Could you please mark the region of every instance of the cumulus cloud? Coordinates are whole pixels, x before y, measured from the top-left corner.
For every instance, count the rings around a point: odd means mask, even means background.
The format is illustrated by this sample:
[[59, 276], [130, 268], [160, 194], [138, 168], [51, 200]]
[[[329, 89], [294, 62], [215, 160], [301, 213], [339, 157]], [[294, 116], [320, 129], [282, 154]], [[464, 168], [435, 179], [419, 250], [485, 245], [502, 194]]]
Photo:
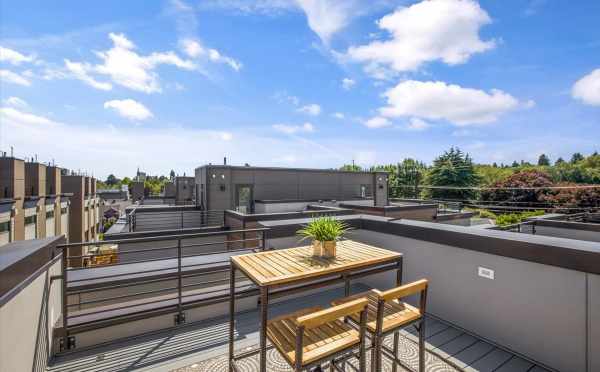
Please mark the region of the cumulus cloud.
[[345, 115], [343, 113], [339, 112], [335, 112], [332, 116], [337, 119], [344, 119], [345, 117]]
[[349, 90], [357, 83], [352, 79], [348, 78], [344, 78], [342, 81], [342, 85], [343, 89], [348, 90]]
[[194, 70], [198, 68], [194, 61], [183, 59], [172, 51], [162, 52], [154, 52], [148, 55], [137, 54], [137, 46], [123, 34], [110, 33], [109, 37], [114, 45], [106, 51], [95, 52], [96, 56], [103, 61], [99, 64], [92, 64], [84, 62], [73, 62], [65, 59], [65, 67], [73, 77], [80, 80], [97, 89], [108, 90], [112, 88], [111, 82], [102, 82], [97, 80], [95, 75], [107, 76], [112, 83], [137, 91], [148, 93], [162, 92], [158, 74], [155, 70], [160, 65], [171, 65], [184, 70]]
[[315, 130], [314, 126], [310, 123], [307, 122], [302, 125], [276, 124], [272, 126], [276, 131], [287, 134], [310, 133], [314, 132]]
[[29, 86], [32, 84], [31, 83], [28, 79], [21, 75], [8, 70], [3, 69], [1, 70], [0, 71], [0, 81], [19, 85], [24, 86]]
[[595, 106], [600, 106], [600, 68], [599, 68], [586, 75], [579, 80], [573, 85], [571, 93], [573, 98], [579, 100], [585, 104]]
[[381, 128], [391, 126], [392, 124], [390, 120], [384, 117], [380, 116], [376, 116], [367, 120], [363, 123], [366, 127], [374, 129], [377, 128]]
[[35, 58], [34, 56], [27, 56], [14, 50], [4, 47], [0, 46], [0, 62], [6, 62], [15, 65], [19, 65], [22, 63], [34, 62]]
[[181, 48], [185, 54], [192, 58], [205, 58], [212, 62], [217, 63], [222, 63], [227, 65], [233, 69], [233, 70], [238, 71], [242, 68], [242, 64], [236, 60], [230, 57], [221, 54], [218, 50], [210, 48], [206, 48], [197, 40], [189, 38], [183, 39], [179, 42]]
[[285, 103], [289, 103], [297, 107], [300, 103], [300, 99], [296, 96], [291, 95], [289, 94], [285, 91], [279, 91], [281, 92], [276, 92], [273, 96], [273, 97], [277, 102], [281, 104]]
[[139, 121], [148, 119], [154, 116], [153, 115], [152, 112], [146, 107], [142, 104], [134, 100], [130, 99], [126, 99], [122, 100], [113, 100], [105, 102], [103, 107], [106, 109], [111, 109], [117, 112], [121, 116], [128, 119], [133, 120]]
[[495, 44], [494, 40], [484, 41], [479, 38], [479, 28], [491, 22], [489, 15], [474, 0], [428, 0], [406, 7], [401, 7], [392, 13], [385, 16], [377, 22], [378, 27], [389, 34], [390, 38], [386, 40], [375, 40], [368, 44], [359, 46], [352, 46], [347, 50], [346, 57], [351, 60], [367, 63], [366, 71], [376, 78], [383, 78], [389, 76], [388, 70], [395, 72], [413, 71], [419, 69], [424, 63], [439, 60], [450, 65], [465, 63], [473, 54], [483, 52], [493, 48]]
[[27, 108], [29, 105], [22, 99], [18, 97], [12, 96], [3, 100], [3, 104], [7, 106], [10, 106], [16, 108]]
[[435, 82], [431, 81], [425, 82], [410, 80], [400, 83], [384, 93], [388, 105], [379, 109], [381, 115], [387, 117], [400, 117], [411, 116], [433, 120], [446, 120], [458, 126], [465, 126], [475, 124], [484, 124], [496, 121], [500, 115], [524, 106], [516, 98], [500, 90], [493, 89], [489, 92], [470, 88], [464, 88], [460, 86], [439, 81]]
[[297, 112], [304, 113], [312, 116], [316, 116], [320, 115], [321, 111], [321, 109], [320, 105], [316, 104], [308, 104], [297, 109]]

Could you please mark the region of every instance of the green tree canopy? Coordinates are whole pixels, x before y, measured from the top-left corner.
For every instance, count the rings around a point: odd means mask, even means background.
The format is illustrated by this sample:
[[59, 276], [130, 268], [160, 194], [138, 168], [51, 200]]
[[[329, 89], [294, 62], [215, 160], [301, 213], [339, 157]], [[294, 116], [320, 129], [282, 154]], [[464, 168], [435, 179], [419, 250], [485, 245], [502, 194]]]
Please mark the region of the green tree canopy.
[[[432, 187], [429, 192], [430, 197], [438, 199], [468, 199], [473, 197], [475, 193], [469, 189], [453, 189], [452, 187], [473, 187], [479, 184], [480, 179], [476, 172], [470, 156], [464, 153], [458, 148], [451, 148], [435, 160], [428, 174], [427, 181]], [[436, 188], [434, 187], [449, 187], [451, 188]]]

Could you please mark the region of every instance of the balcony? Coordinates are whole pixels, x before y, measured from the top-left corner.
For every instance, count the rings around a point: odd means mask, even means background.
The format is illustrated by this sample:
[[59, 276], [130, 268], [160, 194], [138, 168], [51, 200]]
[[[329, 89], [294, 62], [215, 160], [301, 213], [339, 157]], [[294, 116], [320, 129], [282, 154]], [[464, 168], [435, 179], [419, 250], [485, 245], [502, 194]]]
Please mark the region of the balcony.
[[[117, 246], [117, 260], [106, 266], [84, 267], [83, 261], [90, 253], [85, 244], [65, 246], [59, 238], [19, 244], [36, 244], [24, 250], [11, 244], [3, 247], [2, 284], [0, 318], [3, 330], [0, 351], [3, 370], [31, 369], [34, 364], [52, 371], [180, 370], [185, 371], [226, 371], [228, 335], [228, 257], [245, 252], [292, 247], [299, 243], [294, 233], [308, 219], [258, 221], [261, 227], [238, 230], [223, 228], [212, 231], [172, 234], [140, 234], [106, 243]], [[348, 238], [404, 254], [404, 282], [426, 277], [430, 280], [426, 342], [428, 371], [594, 371], [600, 369], [600, 313], [594, 310], [600, 308], [600, 242], [482, 229], [356, 214], [335, 217], [344, 220], [355, 228]], [[239, 293], [238, 320], [235, 329], [236, 345], [243, 349], [258, 344], [257, 290], [243, 277], [236, 284]], [[269, 317], [311, 305], [325, 305], [344, 293], [339, 285], [333, 284], [322, 290], [285, 297], [270, 304]], [[390, 288], [393, 273], [378, 273], [352, 282], [352, 293], [369, 288]], [[415, 366], [416, 348], [415, 335], [410, 328], [402, 332], [399, 356], [409, 365]], [[269, 371], [287, 370], [280, 356], [272, 349], [269, 354]], [[256, 359], [245, 360], [244, 370], [256, 370]]]

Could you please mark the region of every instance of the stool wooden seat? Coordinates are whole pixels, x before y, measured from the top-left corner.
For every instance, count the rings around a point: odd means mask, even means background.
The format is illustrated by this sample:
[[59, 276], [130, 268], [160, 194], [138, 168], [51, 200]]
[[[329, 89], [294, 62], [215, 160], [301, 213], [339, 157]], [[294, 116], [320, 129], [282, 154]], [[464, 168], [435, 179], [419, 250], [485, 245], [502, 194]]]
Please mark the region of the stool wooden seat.
[[[366, 308], [369, 300], [362, 298], [357, 298], [340, 305], [325, 309], [318, 307], [313, 307], [300, 310], [293, 313], [280, 316], [268, 321], [267, 328], [267, 335], [268, 339], [295, 371], [305, 370], [330, 360], [334, 369], [335, 358], [358, 347], [359, 353], [360, 371], [365, 371], [364, 353], [366, 349], [364, 343], [366, 328]], [[342, 321], [345, 316], [356, 316], [357, 324], [362, 324], [358, 330]]]
[[[332, 305], [341, 305], [359, 298], [366, 298], [368, 302], [367, 313], [367, 330], [372, 336], [373, 342], [371, 346], [372, 350], [372, 371], [381, 371], [381, 360], [382, 350], [389, 353], [393, 360], [399, 363], [397, 356], [400, 329], [413, 324], [419, 332], [419, 371], [424, 372], [424, 319], [428, 282], [425, 278], [411, 283], [385, 291], [375, 289], [332, 301]], [[420, 292], [420, 304], [418, 308], [399, 300], [400, 299]], [[385, 350], [383, 344], [383, 338], [389, 333], [394, 333], [394, 350]], [[358, 318], [354, 315], [346, 317], [356, 323]], [[393, 363], [393, 371], [397, 370], [396, 363]]]
[[[421, 314], [420, 309], [406, 303], [395, 300], [384, 302], [382, 330], [384, 333], [392, 329], [402, 327], [421, 318]], [[358, 298], [367, 298], [369, 302], [367, 313], [367, 330], [372, 333], [376, 332], [378, 302], [381, 294], [379, 290], [374, 289], [369, 291], [364, 292], [344, 298], [335, 300], [331, 303], [334, 305], [339, 305]], [[359, 322], [358, 316], [352, 315], [349, 317], [357, 323]]]

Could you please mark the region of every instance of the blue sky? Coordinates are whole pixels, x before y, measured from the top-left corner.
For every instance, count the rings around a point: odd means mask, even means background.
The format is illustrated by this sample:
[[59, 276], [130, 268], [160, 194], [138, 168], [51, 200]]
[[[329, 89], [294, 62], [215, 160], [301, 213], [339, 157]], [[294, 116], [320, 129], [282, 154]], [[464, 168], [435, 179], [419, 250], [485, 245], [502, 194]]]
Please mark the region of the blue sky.
[[479, 162], [535, 161], [542, 151], [554, 160], [577, 151], [587, 154], [600, 149], [600, 2], [544, 0], [513, 1], [434, 0], [428, 1], [205, 0], [73, 2], [3, 1], [0, 44], [0, 148], [23, 158], [37, 155], [39, 160], [104, 177], [108, 174], [132, 175], [138, 166], [152, 174], [193, 173], [193, 168], [209, 162], [220, 163], [225, 155], [234, 164], [329, 168], [355, 161], [363, 166], [394, 162], [410, 156], [429, 163], [449, 146], [459, 146]]

